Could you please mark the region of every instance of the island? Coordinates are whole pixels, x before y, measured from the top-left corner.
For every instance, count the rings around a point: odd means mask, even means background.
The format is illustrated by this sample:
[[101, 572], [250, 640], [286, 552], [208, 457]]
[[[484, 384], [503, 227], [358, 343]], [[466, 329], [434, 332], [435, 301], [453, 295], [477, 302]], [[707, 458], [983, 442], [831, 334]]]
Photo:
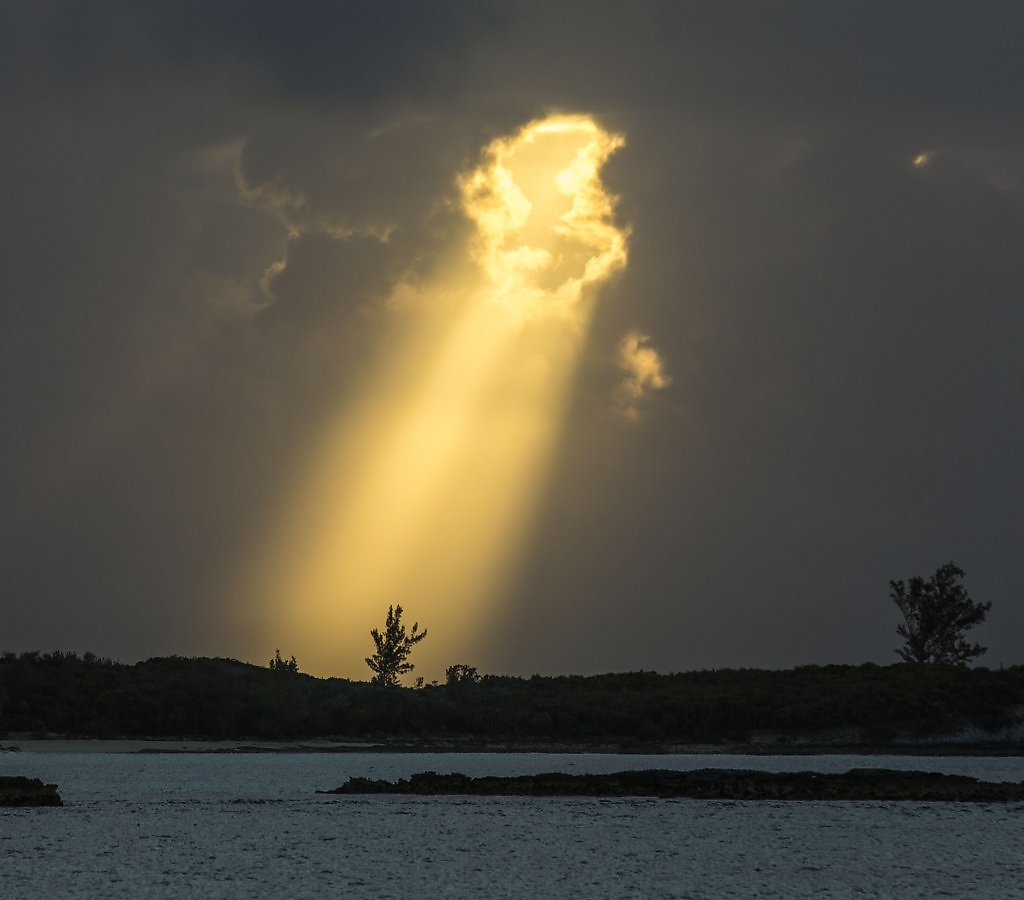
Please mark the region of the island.
[[354, 777], [338, 788], [317, 793], [350, 795], [387, 794], [432, 796], [447, 795], [553, 797], [639, 797], [750, 800], [815, 801], [831, 800], [966, 802], [982, 803], [1024, 801], [1024, 783], [983, 782], [971, 777], [928, 772], [862, 768], [831, 774], [811, 772], [776, 773], [747, 770], [709, 768], [685, 771], [660, 769], [623, 771], [610, 774], [581, 774], [547, 773], [535, 775], [470, 777], [460, 773], [444, 774], [425, 772], [393, 782]]
[[381, 752], [864, 753], [1024, 755], [1024, 665], [997, 669], [931, 664], [801, 666], [790, 670], [723, 669], [668, 673], [642, 672], [530, 677], [478, 674], [470, 666], [453, 666], [446, 683], [407, 687], [311, 676], [288, 666], [273, 668], [220, 658], [159, 657], [129, 665], [89, 654], [55, 651], [51, 653], [0, 653], [0, 740], [6, 748], [34, 741], [121, 741], [254, 747], [267, 742], [288, 747], [325, 743], [352, 752]]

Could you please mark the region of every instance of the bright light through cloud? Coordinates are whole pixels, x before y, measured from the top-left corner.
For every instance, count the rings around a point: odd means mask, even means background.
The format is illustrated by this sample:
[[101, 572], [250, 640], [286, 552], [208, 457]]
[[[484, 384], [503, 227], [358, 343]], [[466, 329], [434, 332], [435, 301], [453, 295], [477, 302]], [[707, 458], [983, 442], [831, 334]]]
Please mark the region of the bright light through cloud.
[[245, 598], [260, 598], [265, 614], [265, 644], [296, 653], [306, 671], [364, 677], [369, 628], [381, 623], [388, 604], [400, 603], [431, 632], [417, 652], [417, 673], [438, 678], [446, 664], [473, 661], [475, 641], [486, 626], [499, 588], [511, 570], [543, 489], [579, 354], [586, 338], [596, 287], [626, 265], [628, 233], [613, 222], [614, 200], [599, 179], [603, 164], [624, 142], [585, 115], [555, 115], [529, 123], [513, 135], [496, 139], [484, 150], [479, 166], [457, 179], [462, 212], [476, 225], [472, 244], [455, 255], [457, 260], [430, 286], [400, 285], [394, 306], [421, 310], [417, 328], [389, 349], [361, 404], [342, 413], [339, 423], [322, 440], [245, 583]]
[[598, 175], [606, 159], [624, 143], [622, 137], [607, 133], [587, 116], [555, 116], [532, 123], [513, 136], [492, 142], [485, 163], [461, 181], [464, 208], [479, 230], [478, 259], [485, 273], [490, 301], [503, 305], [524, 319], [540, 316], [579, 317], [577, 306], [585, 285], [603, 280], [626, 263], [626, 234], [611, 222], [613, 199], [604, 189]]

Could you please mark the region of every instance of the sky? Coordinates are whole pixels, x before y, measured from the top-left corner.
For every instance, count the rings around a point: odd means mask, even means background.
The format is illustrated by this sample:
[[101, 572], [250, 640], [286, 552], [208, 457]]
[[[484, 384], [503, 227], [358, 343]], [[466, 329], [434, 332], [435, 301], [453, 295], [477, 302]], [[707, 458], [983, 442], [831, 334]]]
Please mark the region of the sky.
[[264, 663], [277, 647], [313, 674], [368, 678], [369, 630], [394, 602], [429, 632], [412, 658], [429, 681], [457, 662], [495, 673], [554, 674], [895, 661], [897, 615], [887, 584], [957, 562], [972, 596], [993, 606], [975, 637], [990, 648], [984, 665], [1024, 663], [1024, 355], [1024, 54], [1024, 6], [1016, 2], [490, 2], [74, 2], [13, 0], [0, 9], [0, 278], [0, 650], [80, 649], [131, 661], [164, 654], [227, 656]]

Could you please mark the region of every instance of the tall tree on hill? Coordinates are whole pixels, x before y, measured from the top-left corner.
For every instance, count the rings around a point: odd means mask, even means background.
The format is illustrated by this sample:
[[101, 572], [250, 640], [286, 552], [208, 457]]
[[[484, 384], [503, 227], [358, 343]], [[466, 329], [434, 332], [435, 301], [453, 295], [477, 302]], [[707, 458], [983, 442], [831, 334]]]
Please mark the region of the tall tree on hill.
[[965, 572], [950, 561], [943, 565], [927, 581], [920, 577], [912, 577], [906, 585], [903, 581], [890, 581], [891, 598], [901, 611], [904, 621], [897, 627], [897, 632], [904, 640], [904, 645], [895, 651], [906, 662], [950, 664], [964, 664], [986, 652], [986, 648], [977, 643], [971, 644], [965, 638], [966, 632], [984, 621], [992, 603], [979, 603], [970, 598], [962, 582]]
[[376, 653], [364, 660], [374, 673], [371, 683], [387, 687], [398, 686], [400, 676], [414, 669], [414, 665], [406, 661], [413, 647], [427, 636], [427, 628], [420, 633], [418, 623], [414, 623], [411, 633], [407, 634], [405, 626], [401, 624], [402, 606], [389, 607], [383, 634], [375, 627], [370, 633], [376, 647]]

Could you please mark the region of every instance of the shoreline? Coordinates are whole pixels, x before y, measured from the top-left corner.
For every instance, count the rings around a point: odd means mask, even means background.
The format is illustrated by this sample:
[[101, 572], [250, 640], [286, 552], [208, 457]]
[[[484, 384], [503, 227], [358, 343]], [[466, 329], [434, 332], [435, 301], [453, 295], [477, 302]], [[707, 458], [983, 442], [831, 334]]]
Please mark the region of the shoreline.
[[286, 741], [240, 740], [101, 739], [52, 737], [48, 738], [8, 738], [0, 741], [0, 759], [7, 753], [212, 754], [320, 753], [341, 754], [456, 754], [464, 753], [658, 755], [833, 756], [986, 757], [1024, 757], [1024, 743], [904, 743], [884, 744], [768, 743], [688, 744], [540, 743], [505, 741], [486, 742], [472, 741], [400, 742], [315, 739]]

